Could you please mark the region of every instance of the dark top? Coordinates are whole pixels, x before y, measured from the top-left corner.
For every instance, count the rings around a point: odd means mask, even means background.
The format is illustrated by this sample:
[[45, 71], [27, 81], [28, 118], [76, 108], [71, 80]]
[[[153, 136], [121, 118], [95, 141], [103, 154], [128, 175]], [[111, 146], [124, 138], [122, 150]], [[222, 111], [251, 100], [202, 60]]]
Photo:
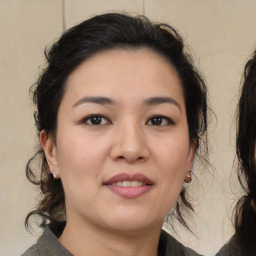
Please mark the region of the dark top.
[[215, 256], [229, 256], [233, 255], [231, 253], [231, 243], [230, 241], [224, 245], [218, 252]]
[[255, 256], [256, 254], [254, 253], [248, 248], [242, 250], [239, 244], [235, 238], [235, 236], [233, 236], [230, 240], [230, 241], [225, 244], [218, 252], [215, 256]]
[[[58, 241], [57, 237], [61, 234], [60, 227], [55, 228], [50, 227], [46, 226], [43, 233], [39, 238], [36, 244], [30, 247], [22, 256], [50, 256], [48, 255], [55, 256], [72, 256], [72, 254]], [[198, 254], [191, 249], [184, 246], [166, 232], [163, 229], [160, 236], [158, 251], [159, 256], [201, 256]], [[64, 226], [61, 227], [63, 231]]]

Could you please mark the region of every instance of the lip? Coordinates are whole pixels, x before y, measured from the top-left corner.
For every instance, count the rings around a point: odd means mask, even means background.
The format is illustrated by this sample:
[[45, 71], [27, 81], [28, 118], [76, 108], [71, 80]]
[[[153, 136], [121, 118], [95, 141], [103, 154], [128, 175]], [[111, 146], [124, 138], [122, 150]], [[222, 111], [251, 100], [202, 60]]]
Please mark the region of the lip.
[[[112, 177], [102, 184], [116, 194], [122, 197], [129, 199], [131, 199], [139, 197], [151, 190], [154, 184], [154, 182], [144, 175], [139, 173], [133, 174], [121, 173]], [[133, 187], [134, 186], [125, 187], [119, 186], [115, 184], [113, 184], [121, 181], [138, 181], [143, 183], [144, 184], [139, 186]]]
[[147, 185], [153, 185], [154, 183], [149, 178], [142, 174], [138, 173], [134, 174], [121, 173], [112, 177], [104, 183], [104, 185], [108, 185], [119, 182], [120, 181], [139, 181], [146, 184]]

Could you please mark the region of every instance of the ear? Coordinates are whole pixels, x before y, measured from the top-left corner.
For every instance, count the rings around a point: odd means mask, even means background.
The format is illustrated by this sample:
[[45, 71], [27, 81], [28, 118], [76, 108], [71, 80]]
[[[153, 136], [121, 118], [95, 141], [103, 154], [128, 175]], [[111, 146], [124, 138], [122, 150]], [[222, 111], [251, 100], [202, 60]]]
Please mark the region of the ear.
[[57, 156], [57, 149], [54, 141], [52, 137], [47, 135], [46, 131], [44, 130], [43, 129], [40, 133], [40, 143], [44, 151], [46, 157], [50, 172], [53, 174], [54, 178], [60, 178], [59, 171]]
[[191, 170], [193, 165], [195, 153], [196, 148], [197, 144], [197, 142], [198, 141], [194, 140], [190, 143], [190, 146], [188, 156], [188, 170]]
[[188, 155], [188, 164], [186, 174], [184, 181], [187, 183], [190, 183], [191, 181], [191, 170], [193, 165], [195, 153], [197, 143], [194, 139], [190, 144]]

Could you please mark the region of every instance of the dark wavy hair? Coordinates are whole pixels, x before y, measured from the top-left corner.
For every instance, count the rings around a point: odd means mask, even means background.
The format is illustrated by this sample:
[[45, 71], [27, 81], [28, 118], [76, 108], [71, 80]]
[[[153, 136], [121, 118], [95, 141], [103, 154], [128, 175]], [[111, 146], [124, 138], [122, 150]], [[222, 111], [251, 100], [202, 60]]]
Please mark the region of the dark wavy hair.
[[243, 84], [240, 98], [238, 106], [237, 126], [238, 126], [237, 132], [236, 147], [237, 147], [236, 151], [239, 162], [238, 177], [240, 182], [246, 194], [241, 198], [236, 205], [234, 218], [235, 232], [235, 242], [239, 244], [242, 250], [243, 255], [256, 255], [256, 154], [255, 148], [256, 144], [256, 50], [251, 58], [246, 64], [244, 69]]
[[[63, 96], [65, 92], [65, 82], [72, 71], [78, 67], [81, 63], [97, 53], [108, 50], [115, 49], [132, 49], [147, 48], [162, 56], [176, 68], [179, 77], [182, 84], [185, 102], [190, 141], [196, 144], [196, 153], [200, 159], [206, 159], [207, 151], [201, 148], [207, 149], [206, 131], [207, 129], [207, 92], [204, 80], [195, 68], [191, 57], [186, 51], [181, 37], [174, 28], [166, 24], [156, 24], [149, 21], [146, 17], [142, 16], [130, 17], [132, 16], [115, 13], [109, 13], [93, 17], [70, 29], [63, 34], [57, 42], [53, 44], [51, 48], [45, 51], [47, 65], [38, 80], [31, 88], [33, 101], [37, 108], [34, 114], [38, 135], [40, 131], [45, 130], [48, 136], [55, 138], [56, 132], [58, 110]], [[39, 145], [39, 150], [29, 161], [26, 168], [26, 173], [27, 177], [31, 182], [40, 187], [42, 197], [36, 209], [28, 214], [25, 223], [28, 228], [28, 220], [30, 216], [36, 214], [42, 216], [42, 225], [49, 221], [53, 223], [65, 221], [65, 197], [61, 179], [54, 179], [50, 173], [44, 152]], [[172, 213], [187, 228], [187, 224], [182, 213], [184, 207], [193, 210], [192, 206], [185, 194], [185, 188], [180, 192], [180, 197]], [[33, 164], [34, 160], [39, 160], [39, 164]]]

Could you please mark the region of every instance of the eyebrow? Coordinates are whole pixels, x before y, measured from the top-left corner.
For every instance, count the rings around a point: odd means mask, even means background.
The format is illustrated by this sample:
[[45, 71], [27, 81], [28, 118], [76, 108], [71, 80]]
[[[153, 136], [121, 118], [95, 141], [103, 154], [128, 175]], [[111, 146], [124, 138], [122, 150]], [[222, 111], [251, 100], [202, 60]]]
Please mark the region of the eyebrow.
[[155, 105], [167, 103], [173, 104], [176, 105], [181, 111], [181, 107], [180, 105], [177, 101], [170, 97], [154, 97], [150, 98], [144, 101], [144, 104], [149, 105]]
[[[93, 103], [103, 105], [113, 105], [117, 103], [112, 99], [106, 97], [100, 96], [88, 97], [86, 96], [77, 101], [73, 106], [73, 108], [85, 103]], [[152, 97], [147, 99], [142, 103], [145, 105], [154, 105], [163, 104], [167, 103], [176, 105], [181, 111], [181, 107], [180, 105], [177, 101], [170, 97]]]
[[112, 105], [115, 104], [115, 101], [109, 98], [100, 96], [95, 96], [97, 97], [84, 97], [76, 102], [73, 106], [73, 108], [84, 103], [94, 103], [102, 105], [108, 104]]

